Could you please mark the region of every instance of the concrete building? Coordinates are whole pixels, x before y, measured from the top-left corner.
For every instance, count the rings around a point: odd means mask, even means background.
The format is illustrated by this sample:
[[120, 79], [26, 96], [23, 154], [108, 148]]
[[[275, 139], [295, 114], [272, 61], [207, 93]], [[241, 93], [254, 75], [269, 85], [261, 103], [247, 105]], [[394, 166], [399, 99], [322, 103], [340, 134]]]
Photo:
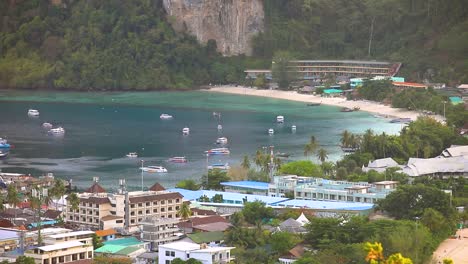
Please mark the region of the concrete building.
[[123, 188], [117, 193], [108, 193], [98, 184], [96, 179], [93, 185], [83, 193], [78, 194], [80, 201], [78, 210], [73, 211], [70, 204], [67, 205], [66, 212], [66, 222], [88, 227], [96, 230], [113, 228], [119, 231], [134, 232], [138, 230], [140, 221], [147, 217], [174, 218], [179, 218], [177, 213], [182, 203], [182, 195], [164, 190], [156, 191], [142, 191], [126, 192]]
[[461, 177], [468, 178], [468, 157], [464, 156], [458, 156], [454, 157], [450, 157], [444, 158], [440, 157], [424, 159], [420, 158], [410, 158], [407, 164], [400, 172], [404, 173], [411, 177], [418, 177], [425, 176], [435, 178], [447, 179], [451, 177]]
[[47, 236], [44, 240], [45, 245], [33, 248], [25, 251], [23, 255], [34, 258], [36, 264], [51, 264], [66, 263], [81, 260], [89, 260], [93, 259], [93, 252], [92, 235], [95, 232], [89, 231], [78, 231], [72, 232], [51, 235]]
[[264, 182], [250, 181], [235, 181], [233, 182], [221, 182], [220, 184], [224, 186], [226, 192], [231, 192], [247, 194], [263, 195], [267, 195], [268, 193], [268, 183]]
[[140, 236], [142, 241], [149, 242], [151, 251], [156, 251], [159, 245], [169, 243], [177, 240], [181, 237], [179, 236], [180, 230], [177, 225], [179, 222], [179, 220], [174, 218], [166, 218], [150, 217], [146, 217], [140, 222], [141, 226], [141, 232]]
[[175, 242], [167, 244], [161, 245], [159, 247], [158, 259], [159, 257], [159, 264], [170, 264], [175, 258], [179, 258], [185, 261], [191, 258], [201, 261], [204, 264], [221, 264], [228, 263], [234, 259], [231, 256], [230, 251], [235, 247], [211, 247], [204, 244], [201, 245], [193, 243], [185, 242]]

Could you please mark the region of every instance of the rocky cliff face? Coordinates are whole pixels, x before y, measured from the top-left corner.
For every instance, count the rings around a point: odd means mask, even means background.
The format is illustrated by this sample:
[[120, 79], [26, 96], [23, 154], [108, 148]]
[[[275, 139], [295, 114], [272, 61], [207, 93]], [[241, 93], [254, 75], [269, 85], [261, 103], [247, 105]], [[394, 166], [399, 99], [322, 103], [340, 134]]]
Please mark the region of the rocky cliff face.
[[169, 18], [175, 30], [180, 31], [186, 30], [197, 38], [200, 42], [205, 43], [211, 39], [216, 40], [218, 50], [225, 55], [250, 54], [252, 50], [251, 40], [254, 35], [263, 30], [264, 24], [264, 16], [262, 0], [163, 0], [164, 7], [169, 16], [174, 18]]

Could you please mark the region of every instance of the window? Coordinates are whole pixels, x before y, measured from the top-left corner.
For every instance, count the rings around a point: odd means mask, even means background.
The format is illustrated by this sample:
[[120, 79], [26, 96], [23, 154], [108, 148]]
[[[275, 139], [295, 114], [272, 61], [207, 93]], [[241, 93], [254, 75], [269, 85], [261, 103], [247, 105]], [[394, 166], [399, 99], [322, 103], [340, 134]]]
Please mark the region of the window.
[[63, 263], [64, 261], [64, 256], [60, 256], [59, 259], [59, 263]]
[[138, 211], [138, 214], [142, 214], [142, 211]]
[[157, 209], [153, 209], [153, 213], [157, 213], [159, 211]]
[[171, 261], [170, 260], [166, 260], [165, 263], [166, 264], [171, 264]]
[[169, 205], [171, 202], [172, 204], [172, 200], [168, 200]]
[[189, 259], [190, 259], [190, 254], [186, 254], [186, 258]]
[[85, 259], [85, 253], [80, 253], [80, 259]]
[[161, 204], [165, 204], [165, 201], [163, 200], [162, 199]]
[[133, 220], [132, 218], [131, 223], [134, 224], [135, 222], [134, 218]]
[[123, 220], [116, 220], [116, 223], [123, 223]]
[[219, 256], [219, 259], [222, 259], [222, 254], [220, 252]]
[[166, 251], [165, 254], [165, 256], [170, 256], [170, 251]]
[[89, 251], [88, 254], [88, 259], [92, 259], [92, 251]]
[[167, 209], [170, 211], [172, 211], [172, 206]]
[[174, 257], [175, 257], [175, 251], [171, 251], [171, 256]]
[[158, 205], [158, 202], [156, 201], [152, 203], [154, 204], [152, 205]]
[[161, 212], [165, 212], [165, 208], [161, 208]]
[[146, 202], [146, 206], [150, 206], [152, 204], [150, 202]]
[[179, 203], [180, 200], [178, 199], [176, 199], [176, 203]]
[[180, 207], [178, 206], [176, 206], [176, 210], [179, 210]]
[[150, 214], [150, 210], [146, 210], [146, 214]]
[[138, 203], [138, 206], [141, 207], [142, 207], [142, 203]]

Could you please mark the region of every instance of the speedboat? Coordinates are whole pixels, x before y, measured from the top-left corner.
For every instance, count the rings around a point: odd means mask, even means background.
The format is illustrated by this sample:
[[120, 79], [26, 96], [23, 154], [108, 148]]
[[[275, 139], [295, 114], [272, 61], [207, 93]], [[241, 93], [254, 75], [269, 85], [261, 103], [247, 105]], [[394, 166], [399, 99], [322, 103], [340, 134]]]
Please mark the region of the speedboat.
[[7, 140], [2, 138], [0, 138], [0, 149], [10, 149], [11, 145], [7, 143]]
[[217, 128], [218, 130], [222, 130], [222, 128], [223, 128], [221, 124], [218, 124]]
[[186, 163], [187, 161], [188, 160], [184, 157], [172, 157], [167, 161], [175, 163]]
[[46, 129], [50, 129], [54, 126], [50, 123], [46, 122], [42, 124], [42, 127]]
[[271, 127], [268, 131], [269, 136], [270, 135], [273, 135], [274, 133], [274, 129], [272, 128]]
[[223, 145], [228, 143], [228, 139], [225, 137], [221, 137], [216, 140], [216, 144], [221, 144]]
[[284, 116], [283, 116], [279, 115], [281, 116], [277, 116], [276, 121], [277, 119], [277, 123], [284, 123]]
[[292, 131], [295, 132], [297, 128], [296, 125], [292, 125], [291, 128]]
[[28, 115], [31, 116], [39, 116], [40, 114], [38, 110], [33, 109], [29, 109], [28, 111]]
[[214, 164], [207, 166], [207, 169], [210, 170], [217, 169], [225, 171], [223, 170], [229, 170], [230, 168], [229, 164], [227, 163], [225, 164]]
[[126, 157], [131, 158], [137, 158], [138, 156], [137, 152], [131, 152], [127, 154], [126, 153]]
[[168, 120], [173, 118], [173, 116], [168, 114], [164, 114], [164, 113], [160, 115], [160, 119], [163, 120]]
[[186, 128], [183, 128], [182, 133], [184, 135], [189, 135], [190, 133], [190, 129], [188, 127], [184, 127]]
[[277, 157], [282, 158], [289, 158], [290, 156], [290, 154], [282, 152], [278, 152], [274, 155]]
[[227, 148], [213, 148], [215, 149], [211, 149], [207, 151], [204, 152], [208, 155], [229, 155], [230, 153], [229, 149]]
[[213, 116], [215, 117], [219, 117], [218, 118], [222, 115], [221, 114], [220, 112], [213, 112]]
[[168, 172], [167, 169], [161, 166], [148, 166], [147, 167], [143, 167], [139, 168], [144, 172], [155, 173], [166, 173]]
[[61, 127], [57, 127], [57, 128], [50, 129], [48, 132], [48, 134], [55, 135], [61, 135], [65, 134], [65, 129]]

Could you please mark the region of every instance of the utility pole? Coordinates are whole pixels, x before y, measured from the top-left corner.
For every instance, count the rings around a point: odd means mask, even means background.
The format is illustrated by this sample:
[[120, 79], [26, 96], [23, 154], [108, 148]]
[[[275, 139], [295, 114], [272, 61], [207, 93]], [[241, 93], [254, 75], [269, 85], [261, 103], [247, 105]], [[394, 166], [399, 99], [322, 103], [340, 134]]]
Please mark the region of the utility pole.
[[38, 203], [38, 218], [39, 218], [37, 223], [38, 229], [38, 236], [37, 240], [39, 246], [40, 245], [42, 244], [41, 229], [41, 210], [43, 199], [44, 198], [48, 196], [48, 189], [41, 187], [42, 188], [33, 189], [32, 192], [32, 196], [36, 198]]
[[270, 183], [273, 183], [273, 177], [274, 161], [274, 146], [270, 146], [270, 160], [269, 169], [270, 179]]

